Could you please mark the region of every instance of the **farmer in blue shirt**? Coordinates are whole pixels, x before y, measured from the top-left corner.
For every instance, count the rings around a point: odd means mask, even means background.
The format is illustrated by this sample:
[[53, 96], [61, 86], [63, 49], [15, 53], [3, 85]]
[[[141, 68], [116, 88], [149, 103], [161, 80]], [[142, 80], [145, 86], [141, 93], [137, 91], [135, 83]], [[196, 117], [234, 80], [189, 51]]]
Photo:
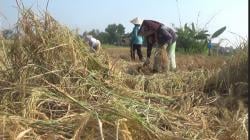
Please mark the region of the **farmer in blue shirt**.
[[140, 61], [143, 61], [143, 57], [141, 49], [142, 48], [143, 40], [142, 36], [140, 36], [139, 37], [138, 32], [140, 28], [140, 24], [142, 23], [142, 19], [141, 21], [138, 17], [136, 18], [132, 20], [131, 19], [131, 23], [133, 23], [135, 25], [131, 34], [131, 58], [134, 62], [135, 58], [135, 52], [136, 50]]
[[208, 49], [209, 53], [208, 51], [208, 56], [212, 55], [211, 54], [211, 49], [212, 47], [211, 38], [208, 42], [208, 47], [209, 51]]

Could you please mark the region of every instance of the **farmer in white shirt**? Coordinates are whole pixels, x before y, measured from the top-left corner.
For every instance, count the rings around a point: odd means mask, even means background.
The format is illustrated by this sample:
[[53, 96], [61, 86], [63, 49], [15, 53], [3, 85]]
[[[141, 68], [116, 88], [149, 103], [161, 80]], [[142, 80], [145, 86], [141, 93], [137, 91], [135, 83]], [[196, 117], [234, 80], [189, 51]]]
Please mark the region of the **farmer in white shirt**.
[[101, 44], [99, 40], [95, 39], [93, 36], [89, 35], [88, 34], [85, 38], [85, 40], [88, 44], [90, 47], [91, 52], [95, 52], [98, 53], [99, 52], [101, 48]]

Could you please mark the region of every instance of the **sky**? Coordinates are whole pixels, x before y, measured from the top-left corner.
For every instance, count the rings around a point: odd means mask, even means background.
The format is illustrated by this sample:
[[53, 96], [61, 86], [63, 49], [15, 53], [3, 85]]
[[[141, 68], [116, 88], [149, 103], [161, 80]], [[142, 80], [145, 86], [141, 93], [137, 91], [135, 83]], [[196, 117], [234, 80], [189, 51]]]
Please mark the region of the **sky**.
[[[211, 34], [221, 27], [226, 26], [227, 28], [223, 34], [212, 42], [217, 42], [221, 39], [229, 39], [231, 43], [237, 42], [239, 39], [239, 35], [245, 38], [248, 38], [248, 0], [49, 0], [48, 10], [50, 14], [62, 24], [67, 26], [72, 29], [80, 28], [80, 32], [89, 31], [93, 29], [97, 29], [103, 32], [109, 24], [122, 24], [125, 28], [125, 33], [132, 32], [133, 24], [129, 21], [136, 17], [143, 19], [149, 19], [156, 20], [168, 26], [173, 27], [172, 23], [177, 27], [182, 26], [186, 23], [190, 24], [193, 22], [200, 28], [204, 28], [208, 30], [210, 34]], [[0, 0], [0, 30], [11, 28], [13, 27], [17, 20], [18, 16], [16, 0]], [[30, 7], [36, 11], [45, 11], [47, 0], [21, 0], [26, 7]], [[224, 45], [226, 45], [230, 42], [224, 41]]]

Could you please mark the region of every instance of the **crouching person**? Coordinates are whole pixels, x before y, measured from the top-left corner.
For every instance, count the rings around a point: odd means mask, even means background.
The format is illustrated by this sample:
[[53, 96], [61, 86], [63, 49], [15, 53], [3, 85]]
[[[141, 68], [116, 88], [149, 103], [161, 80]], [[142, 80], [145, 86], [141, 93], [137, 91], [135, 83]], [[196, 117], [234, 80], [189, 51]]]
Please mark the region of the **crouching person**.
[[92, 36], [91, 35], [87, 35], [85, 38], [86, 43], [89, 45], [90, 49], [91, 52], [95, 52], [96, 53], [100, 52], [101, 48], [101, 42]]
[[[157, 72], [169, 70], [174, 71], [176, 70], [175, 53], [176, 42], [177, 36], [175, 32], [170, 28], [159, 22], [151, 20], [144, 20], [139, 31], [139, 34], [145, 37], [147, 42], [147, 58], [144, 64], [145, 67], [145, 65], [149, 65], [150, 61], [151, 51], [154, 45], [156, 48], [154, 59], [153, 70], [155, 72]], [[169, 61], [167, 60], [167, 56], [168, 54]]]

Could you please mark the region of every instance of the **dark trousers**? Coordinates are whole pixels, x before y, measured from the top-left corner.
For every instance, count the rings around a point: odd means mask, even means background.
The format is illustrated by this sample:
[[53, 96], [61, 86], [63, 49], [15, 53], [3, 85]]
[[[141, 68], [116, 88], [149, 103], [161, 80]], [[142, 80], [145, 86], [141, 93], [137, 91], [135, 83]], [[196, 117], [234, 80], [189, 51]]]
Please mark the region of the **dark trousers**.
[[141, 49], [142, 45], [140, 44], [133, 44], [131, 50], [131, 58], [134, 62], [135, 58], [135, 52], [136, 50], [139, 57], [140, 60], [142, 61], [143, 58]]

